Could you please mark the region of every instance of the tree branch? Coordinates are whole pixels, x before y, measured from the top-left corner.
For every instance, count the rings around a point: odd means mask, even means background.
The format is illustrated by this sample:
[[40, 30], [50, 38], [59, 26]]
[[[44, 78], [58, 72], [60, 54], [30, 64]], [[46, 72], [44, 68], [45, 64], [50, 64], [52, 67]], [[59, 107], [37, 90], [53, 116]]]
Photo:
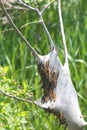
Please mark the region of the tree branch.
[[30, 44], [20, 31], [14, 23], [10, 16], [7, 12], [2, 2], [0, 0], [0, 4], [3, 11], [8, 19], [8, 20], [14, 29], [19, 35], [26, 44], [30, 49], [35, 57], [38, 59], [36, 60], [39, 60], [39, 56], [37, 52], [35, 50]]
[[55, 0], [45, 5], [42, 11], [43, 14], [45, 10], [57, 0]]
[[48, 37], [48, 39], [50, 43], [51, 48], [52, 50], [55, 46], [50, 34], [48, 30], [42, 17], [42, 15], [40, 15], [40, 17], [41, 23]]
[[18, 97], [15, 95], [10, 94], [2, 91], [1, 89], [0, 92], [0, 93], [8, 97], [21, 101], [29, 103], [35, 104], [35, 105], [40, 107], [37, 102], [38, 101], [36, 101], [29, 99], [25, 99]]
[[28, 5], [20, 0], [17, 1], [23, 6], [37, 13], [39, 17], [39, 20], [43, 27], [47, 35], [48, 39], [50, 43], [51, 49], [55, 48], [54, 47], [54, 44], [50, 34], [46, 26], [42, 16], [44, 12], [55, 0], [52, 2], [51, 2], [44, 7], [42, 11], [40, 11], [37, 7], [35, 8], [31, 6]]
[[17, 0], [19, 4], [20, 4], [25, 7], [33, 11], [37, 12], [36, 8], [30, 6], [20, 0]]
[[[23, 7], [15, 6], [11, 6], [13, 7], [6, 7], [7, 12], [8, 11], [11, 11], [16, 9], [17, 10], [21, 10], [19, 11], [23, 10], [21, 11], [29, 10], [27, 8]], [[0, 12], [2, 10], [0, 7]]]
[[16, 96], [17, 95], [11, 95], [13, 94], [6, 93], [1, 90], [0, 89], [0, 93], [8, 97], [16, 99], [22, 101], [30, 103], [34, 103], [35, 105], [35, 101], [31, 100], [24, 99]]
[[41, 99], [37, 100], [37, 101], [30, 99], [26, 99], [18, 97], [18, 96], [7, 93], [1, 90], [0, 89], [0, 93], [6, 96], [7, 97], [8, 97], [21, 101], [33, 104], [37, 106], [46, 110], [47, 108], [48, 110], [51, 105], [52, 107], [52, 104], [50, 103], [43, 103], [45, 104], [41, 103]]
[[58, 6], [59, 18], [61, 31], [63, 44], [64, 46], [64, 50], [65, 62], [69, 68], [68, 61], [68, 53], [67, 49], [65, 36], [64, 31], [63, 22], [62, 18], [61, 5], [61, 0], [58, 0]]
[[39, 21], [31, 22], [27, 23], [22, 26], [21, 26], [20, 30], [21, 29], [27, 26], [32, 24], [36, 24], [41, 23], [40, 19]]

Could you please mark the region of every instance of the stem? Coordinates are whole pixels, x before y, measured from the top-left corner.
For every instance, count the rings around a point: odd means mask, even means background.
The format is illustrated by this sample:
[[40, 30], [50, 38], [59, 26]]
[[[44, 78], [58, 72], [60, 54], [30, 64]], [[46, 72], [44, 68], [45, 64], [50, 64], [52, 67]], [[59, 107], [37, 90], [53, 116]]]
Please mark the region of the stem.
[[52, 2], [51, 2], [44, 7], [42, 11], [40, 11], [37, 7], [35, 8], [31, 6], [28, 5], [20, 0], [17, 0], [21, 5], [37, 13], [39, 17], [39, 21], [42, 21], [39, 23], [41, 23], [47, 35], [48, 39], [50, 43], [51, 49], [55, 48], [54, 47], [54, 44], [50, 34], [46, 26], [42, 16], [44, 12], [55, 0]]
[[37, 52], [35, 50], [30, 44], [27, 40], [23, 35], [21, 32], [14, 23], [10, 16], [7, 12], [2, 2], [0, 0], [0, 4], [3, 11], [8, 19], [8, 20], [14, 29], [19, 35], [21, 38], [26, 44], [30, 49], [35, 57], [38, 59], [36, 60], [39, 60], [39, 56]]
[[28, 5], [20, 0], [17, 0], [19, 4], [20, 4], [28, 9], [29, 9], [36, 12], [36, 8], [34, 8]]
[[65, 58], [65, 62], [68, 66], [68, 54], [67, 49], [65, 36], [64, 31], [63, 21], [62, 18], [61, 5], [61, 0], [58, 0], [58, 6], [59, 18], [61, 31], [63, 44], [64, 46], [64, 54]]
[[48, 30], [46, 26], [42, 17], [42, 14], [40, 18], [41, 22], [41, 23], [48, 37], [48, 39], [50, 43], [51, 49], [55, 48], [54, 47], [54, 43]]
[[38, 101], [35, 101], [31, 99], [24, 99], [19, 97], [15, 95], [10, 94], [2, 91], [1, 89], [0, 92], [0, 93], [8, 97], [21, 101], [29, 103], [34, 104], [37, 106], [42, 108], [38, 103]]

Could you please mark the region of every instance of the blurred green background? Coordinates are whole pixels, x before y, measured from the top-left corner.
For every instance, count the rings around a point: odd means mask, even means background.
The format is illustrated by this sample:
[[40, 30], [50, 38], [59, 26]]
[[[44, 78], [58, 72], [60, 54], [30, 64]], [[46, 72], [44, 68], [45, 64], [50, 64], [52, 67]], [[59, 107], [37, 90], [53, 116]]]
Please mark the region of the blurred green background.
[[[42, 93], [40, 78], [38, 74], [37, 66], [36, 62], [29, 49], [23, 42], [8, 22], [6, 18], [0, 7], [0, 89], [6, 92], [11, 93], [23, 98], [29, 99], [31, 98], [35, 100], [39, 98]], [[87, 0], [62, 0], [62, 9], [64, 26], [69, 56], [69, 62], [72, 80], [78, 94], [81, 111], [85, 117], [87, 114]], [[0, 95], [0, 130], [57, 130], [62, 130], [65, 128], [59, 126], [59, 122], [56, 117], [47, 113], [43, 110], [33, 105], [13, 99], [8, 98], [1, 94]], [[38, 17], [36, 13], [32, 11], [22, 10], [11, 8], [7, 6], [8, 12], [14, 21], [17, 26], [21, 31], [26, 38], [37, 51], [38, 53], [42, 54], [46, 54], [49, 50], [49, 43], [46, 35], [40, 23], [36, 24], [30, 24], [30, 22], [34, 22], [38, 21]], [[64, 51], [62, 43], [62, 40], [58, 15], [57, 2], [53, 3], [44, 13], [43, 17], [45, 21], [47, 27], [51, 35], [56, 47], [58, 51], [59, 56], [63, 64], [64, 58]], [[43, 8], [45, 4], [51, 2], [51, 0], [37, 0], [38, 7], [41, 9]], [[34, 6], [36, 0], [26, 0], [30, 5]], [[14, 3], [14, 7], [18, 7], [18, 5]], [[84, 119], [87, 121], [87, 118]], [[29, 24], [26, 26], [24, 25]]]

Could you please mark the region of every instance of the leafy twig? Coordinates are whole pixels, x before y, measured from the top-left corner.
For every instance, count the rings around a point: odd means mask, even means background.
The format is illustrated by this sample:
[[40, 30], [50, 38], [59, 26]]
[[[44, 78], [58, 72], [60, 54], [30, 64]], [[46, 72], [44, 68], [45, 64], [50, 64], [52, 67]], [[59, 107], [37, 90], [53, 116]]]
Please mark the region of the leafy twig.
[[1, 90], [0, 89], [0, 93], [8, 97], [19, 100], [20, 101], [31, 103], [37, 105], [36, 101], [30, 99], [30, 100], [18, 97], [18, 96], [7, 93]]

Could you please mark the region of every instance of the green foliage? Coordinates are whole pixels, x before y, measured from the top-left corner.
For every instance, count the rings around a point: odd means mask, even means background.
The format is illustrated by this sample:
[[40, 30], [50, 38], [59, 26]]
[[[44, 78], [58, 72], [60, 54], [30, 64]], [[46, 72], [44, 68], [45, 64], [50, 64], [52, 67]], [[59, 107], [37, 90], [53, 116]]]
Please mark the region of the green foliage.
[[[7, 23], [7, 24], [2, 26], [1, 20], [0, 22], [1, 26], [0, 27], [0, 79], [0, 90], [11, 93], [20, 97], [27, 99], [33, 98], [35, 100], [39, 98], [42, 92], [40, 80], [40, 77], [39, 77], [35, 60], [30, 51], [23, 42], [13, 30], [11, 30], [11, 26]], [[87, 115], [87, 44], [87, 10], [86, 6], [87, 4], [87, 0], [62, 0], [62, 10], [66, 37], [67, 45], [69, 56], [69, 62], [71, 74], [72, 79], [79, 96], [79, 99], [82, 112], [85, 115]], [[59, 123], [57, 119], [52, 114], [50, 116], [41, 109], [33, 105], [12, 99], [1, 94], [0, 95], [0, 130], [46, 130], [44, 129], [52, 130], [56, 130], [58, 129], [63, 130], [62, 126], [59, 129]], [[29, 11], [23, 11], [23, 12], [15, 10], [16, 11], [9, 11], [9, 14], [13, 14], [15, 23], [21, 30], [24, 35], [29, 41], [34, 48], [41, 54], [45, 54], [48, 52], [49, 44], [45, 33], [40, 24], [33, 24], [23, 27], [27, 23], [38, 21], [38, 18], [35, 12]], [[58, 20], [57, 5], [55, 2], [50, 8], [45, 11], [43, 17], [50, 33], [53, 39], [59, 54], [60, 59], [63, 61], [64, 57], [63, 56], [63, 52], [64, 54], [63, 48], [59, 22]], [[41, 9], [42, 9], [45, 4], [50, 1], [42, 1], [38, 0], [37, 2]], [[29, 1], [27, 0], [30, 4], [34, 6], [33, 0]]]

